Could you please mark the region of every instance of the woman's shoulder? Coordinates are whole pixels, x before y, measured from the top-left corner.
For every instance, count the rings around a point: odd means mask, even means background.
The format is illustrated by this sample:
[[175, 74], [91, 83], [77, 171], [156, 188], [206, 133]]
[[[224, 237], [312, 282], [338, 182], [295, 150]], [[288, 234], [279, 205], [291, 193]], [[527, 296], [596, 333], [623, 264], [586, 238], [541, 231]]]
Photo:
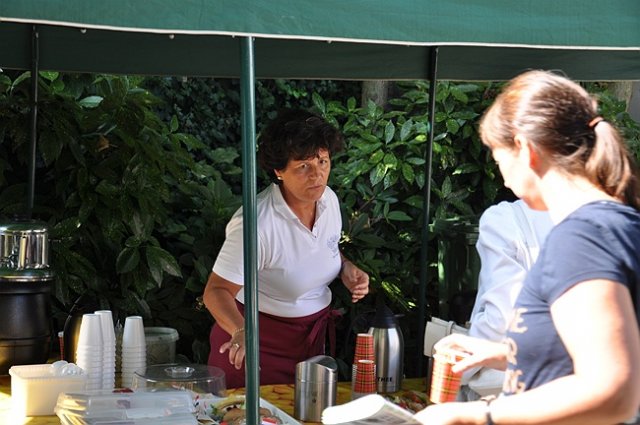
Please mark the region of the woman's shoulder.
[[584, 205], [572, 213], [564, 220], [561, 223], [560, 229], [565, 229], [575, 227], [584, 228], [589, 227], [599, 229], [625, 229], [628, 231], [636, 231], [640, 232], [640, 212], [632, 207], [618, 202], [606, 201], [599, 201]]
[[516, 213], [515, 209], [520, 207], [518, 204], [519, 200], [515, 202], [503, 201], [489, 207], [481, 214], [479, 221], [480, 229], [487, 227], [491, 227], [516, 226]]

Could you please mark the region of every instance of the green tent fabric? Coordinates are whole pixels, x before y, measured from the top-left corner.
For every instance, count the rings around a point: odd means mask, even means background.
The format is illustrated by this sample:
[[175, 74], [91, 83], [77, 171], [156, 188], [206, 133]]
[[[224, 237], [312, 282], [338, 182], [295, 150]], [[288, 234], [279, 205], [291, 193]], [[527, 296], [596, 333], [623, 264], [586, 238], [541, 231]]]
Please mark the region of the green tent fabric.
[[363, 79], [407, 79], [426, 78], [430, 48], [438, 45], [438, 78], [448, 80], [504, 80], [530, 68], [558, 69], [577, 80], [640, 80], [640, 4], [637, 0], [585, 1], [529, 0], [429, 0], [321, 0], [149, 0], [133, 2], [126, 0], [3, 0], [0, 4], [0, 67], [28, 69], [30, 65], [31, 26], [38, 23], [41, 52], [39, 68], [73, 72], [94, 72], [236, 77], [240, 75], [239, 38], [249, 35], [255, 37], [256, 78]]

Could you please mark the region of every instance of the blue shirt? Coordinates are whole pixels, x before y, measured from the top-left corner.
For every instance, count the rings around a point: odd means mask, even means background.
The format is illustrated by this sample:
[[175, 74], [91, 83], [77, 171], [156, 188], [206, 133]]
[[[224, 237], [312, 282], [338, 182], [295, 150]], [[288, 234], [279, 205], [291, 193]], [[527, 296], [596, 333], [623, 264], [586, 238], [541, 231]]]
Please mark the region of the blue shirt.
[[515, 305], [515, 316], [507, 336], [507, 342], [511, 347], [504, 390], [505, 394], [521, 393], [553, 380], [573, 373], [573, 363], [553, 323], [550, 309], [553, 302], [569, 289], [580, 282], [597, 279], [605, 279], [621, 283], [629, 288], [636, 311], [636, 318], [640, 317], [638, 302], [640, 291], [640, 213], [631, 207], [615, 202], [602, 201], [587, 204], [576, 210], [552, 229], [538, 258], [528, 275]]

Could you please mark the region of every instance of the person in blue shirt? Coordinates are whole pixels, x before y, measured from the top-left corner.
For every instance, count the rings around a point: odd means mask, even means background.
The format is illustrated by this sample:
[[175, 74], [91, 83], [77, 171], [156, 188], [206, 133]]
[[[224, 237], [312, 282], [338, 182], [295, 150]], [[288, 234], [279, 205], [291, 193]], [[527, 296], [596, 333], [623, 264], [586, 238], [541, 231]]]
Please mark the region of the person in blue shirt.
[[548, 210], [555, 225], [548, 235], [537, 260], [528, 274], [515, 304], [513, 316], [504, 342], [494, 342], [462, 335], [453, 335], [440, 341], [435, 349], [451, 348], [467, 352], [468, 356], [452, 367], [456, 373], [479, 365], [507, 371], [501, 396], [496, 399], [434, 405], [416, 414], [416, 419], [427, 425], [484, 424], [602, 424], [633, 423], [640, 406], [640, 309], [640, 195], [639, 176], [627, 147], [615, 127], [598, 115], [597, 102], [578, 84], [565, 77], [547, 71], [529, 71], [511, 80], [481, 120], [480, 135], [498, 165], [506, 186], [533, 209]]
[[[517, 200], [513, 202], [503, 201], [490, 207], [481, 215], [479, 222], [479, 232], [476, 247], [481, 263], [478, 279], [478, 291], [471, 315], [468, 335], [499, 342], [504, 340], [513, 312], [513, 307], [527, 273], [535, 262], [546, 237], [554, 225], [547, 211], [539, 211], [529, 208], [523, 200]], [[504, 372], [489, 368], [474, 368], [464, 372], [461, 381], [463, 385], [458, 395], [458, 401], [478, 400], [481, 396], [500, 394], [504, 379]]]

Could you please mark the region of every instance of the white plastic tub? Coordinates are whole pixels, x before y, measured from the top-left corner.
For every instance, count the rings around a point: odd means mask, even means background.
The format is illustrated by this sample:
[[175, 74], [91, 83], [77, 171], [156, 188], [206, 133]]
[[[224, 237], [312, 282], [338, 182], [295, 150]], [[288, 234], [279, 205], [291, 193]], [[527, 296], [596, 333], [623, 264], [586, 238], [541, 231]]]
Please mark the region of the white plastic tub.
[[8, 370], [11, 377], [11, 401], [13, 413], [17, 416], [30, 416], [53, 415], [59, 393], [81, 391], [85, 390], [86, 375], [77, 375], [55, 376], [51, 373], [51, 364], [13, 366]]
[[146, 354], [147, 365], [174, 363], [175, 361], [176, 342], [179, 338], [177, 330], [169, 327], [144, 327], [145, 332]]

